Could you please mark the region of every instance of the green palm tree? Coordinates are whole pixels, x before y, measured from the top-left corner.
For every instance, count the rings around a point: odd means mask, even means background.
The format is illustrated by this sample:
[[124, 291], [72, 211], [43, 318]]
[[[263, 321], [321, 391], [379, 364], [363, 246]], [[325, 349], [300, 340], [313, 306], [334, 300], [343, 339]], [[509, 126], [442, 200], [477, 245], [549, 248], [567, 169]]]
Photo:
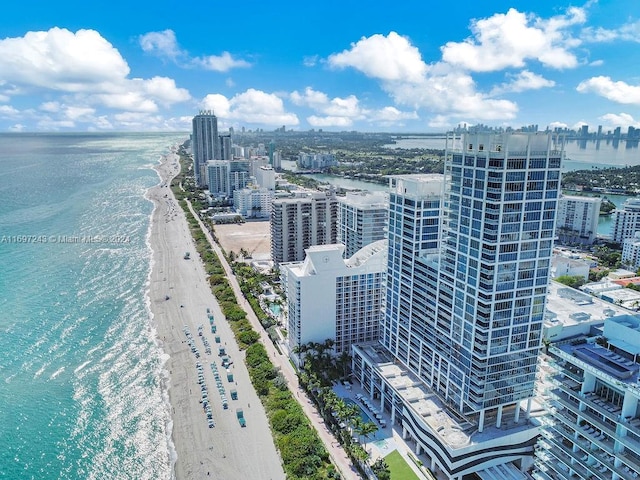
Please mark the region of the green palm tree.
[[365, 440], [365, 446], [368, 439], [369, 435], [373, 434], [378, 431], [378, 426], [376, 425], [372, 422], [366, 421], [368, 422], [362, 422], [362, 423], [358, 431], [359, 436], [364, 436]]
[[344, 400], [336, 396], [333, 405], [333, 409], [336, 413], [337, 420], [340, 422], [345, 422], [347, 417], [347, 405]]
[[359, 406], [355, 404], [351, 403], [347, 403], [345, 407], [346, 412], [346, 418], [350, 421], [351, 421], [356, 418], [361, 419], [361, 411]]
[[330, 388], [326, 387], [321, 387], [319, 390], [319, 397], [323, 406], [323, 411], [324, 409], [325, 414], [331, 414], [331, 412], [335, 411], [336, 407], [336, 403], [338, 399], [336, 394]]
[[360, 430], [361, 430], [364, 423], [361, 417], [358, 415], [350, 420], [351, 434], [353, 435], [357, 435], [358, 439], [359, 444], [360, 442]]
[[336, 360], [337, 366], [339, 370], [342, 377], [345, 378], [347, 377], [351, 367], [351, 357], [347, 351], [343, 351]]
[[356, 460], [357, 461], [362, 464], [366, 462], [366, 461], [369, 457], [369, 453], [360, 445], [358, 444], [354, 444], [351, 448], [351, 452], [353, 456]]

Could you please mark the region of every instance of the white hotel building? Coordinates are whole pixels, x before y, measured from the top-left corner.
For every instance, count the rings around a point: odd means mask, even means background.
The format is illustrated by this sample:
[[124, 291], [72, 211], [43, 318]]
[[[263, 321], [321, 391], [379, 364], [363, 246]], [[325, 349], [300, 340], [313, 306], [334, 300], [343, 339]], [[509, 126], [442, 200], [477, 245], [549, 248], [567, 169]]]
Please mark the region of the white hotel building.
[[365, 247], [348, 259], [343, 259], [344, 245], [338, 244], [312, 246], [306, 250], [306, 259], [302, 262], [280, 264], [281, 279], [288, 303], [288, 341], [292, 359], [297, 363], [296, 347], [312, 342], [321, 343], [328, 339], [335, 339], [334, 351], [338, 354], [350, 350], [352, 344], [377, 340], [380, 321], [383, 309], [384, 295], [382, 280], [386, 267], [387, 244], [385, 240], [380, 240]]
[[[498, 471], [516, 466], [525, 472], [531, 465], [539, 425], [530, 417], [539, 354], [560, 185], [561, 160], [565, 154], [549, 134], [506, 133], [502, 134], [468, 134], [447, 139], [444, 183], [433, 178], [404, 176], [391, 179], [386, 313], [380, 330], [380, 346], [353, 347], [353, 371], [371, 398], [392, 415], [393, 422], [402, 426], [404, 436], [415, 441], [416, 455], [424, 453], [427, 466], [454, 480], [472, 473]], [[506, 478], [520, 478], [516, 469]], [[440, 220], [441, 199], [444, 218]]]
[[269, 218], [271, 215], [271, 209], [274, 196], [274, 191], [266, 188], [256, 188], [249, 187], [242, 189], [233, 191], [233, 199], [234, 209], [245, 218]]

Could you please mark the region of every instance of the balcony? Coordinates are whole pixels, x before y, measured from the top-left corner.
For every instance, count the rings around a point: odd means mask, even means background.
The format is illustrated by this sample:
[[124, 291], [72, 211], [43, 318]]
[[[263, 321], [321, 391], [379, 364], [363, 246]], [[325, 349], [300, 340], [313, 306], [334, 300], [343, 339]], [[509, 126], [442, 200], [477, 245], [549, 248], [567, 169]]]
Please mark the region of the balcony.
[[559, 388], [556, 388], [549, 391], [550, 394], [562, 405], [575, 413], [579, 411], [579, 404], [577, 400], [570, 396]]
[[621, 423], [623, 427], [639, 436], [640, 436], [640, 418], [634, 418], [628, 417], [624, 419], [623, 419]]
[[565, 428], [572, 431], [577, 428], [578, 418], [577, 414], [569, 410], [563, 408], [561, 404], [558, 402], [547, 399], [545, 403], [545, 409], [552, 416], [544, 417], [548, 420], [542, 419], [541, 421], [543, 425], [555, 425], [554, 420], [559, 420]]
[[552, 377], [555, 382], [559, 385], [561, 384], [575, 392], [579, 392], [581, 388], [581, 384], [582, 380], [581, 378], [574, 378], [566, 374], [566, 371], [562, 370], [564, 371], [559, 372]]
[[[621, 474], [623, 478], [636, 478], [639, 476], [636, 472], [640, 472], [640, 461], [637, 455], [632, 452], [624, 452], [617, 455], [623, 461], [624, 465], [616, 469], [616, 471], [625, 472]], [[632, 471], [625, 470], [625, 466], [628, 469], [632, 469]], [[635, 477], [633, 475], [635, 473]]]
[[572, 379], [577, 382], [581, 383], [583, 380], [583, 373], [573, 372], [575, 371], [570, 370], [567, 368], [562, 368], [560, 372], [563, 375]]
[[555, 480], [555, 478], [550, 476], [543, 470], [541, 469], [545, 468], [549, 468], [546, 465], [539, 462], [536, 462], [536, 466], [538, 470], [533, 472], [532, 475], [535, 480]]
[[611, 424], [604, 422], [600, 416], [594, 414], [587, 410], [585, 410], [579, 413], [583, 418], [587, 420], [598, 429], [602, 430], [602, 432], [607, 434], [611, 436], [615, 436], [615, 428]]
[[583, 431], [577, 430], [583, 435], [584, 435], [591, 444], [595, 445], [611, 455], [613, 455], [614, 451], [614, 442], [611, 437], [610, 437], [600, 430], [596, 429], [590, 423], [586, 423], [582, 426], [578, 428]]
[[[618, 442], [624, 445], [625, 449], [631, 450], [633, 452], [640, 452], [640, 441], [638, 441], [627, 436], [618, 436], [617, 438]], [[635, 462], [638, 462], [637, 458]]]
[[544, 435], [540, 443], [546, 451], [559, 460], [556, 462], [548, 462], [553, 468], [555, 472], [564, 478], [572, 480], [576, 478], [570, 475], [569, 468], [578, 473], [579, 477], [583, 479], [591, 478], [592, 473], [586, 465], [586, 460], [590, 457], [581, 451], [577, 452], [570, 451], [567, 446], [552, 436]]
[[596, 394], [592, 392], [585, 394], [581, 394], [581, 400], [599, 413], [603, 414], [607, 418], [613, 421], [617, 422], [619, 419], [619, 413], [621, 410], [620, 408], [606, 401]]

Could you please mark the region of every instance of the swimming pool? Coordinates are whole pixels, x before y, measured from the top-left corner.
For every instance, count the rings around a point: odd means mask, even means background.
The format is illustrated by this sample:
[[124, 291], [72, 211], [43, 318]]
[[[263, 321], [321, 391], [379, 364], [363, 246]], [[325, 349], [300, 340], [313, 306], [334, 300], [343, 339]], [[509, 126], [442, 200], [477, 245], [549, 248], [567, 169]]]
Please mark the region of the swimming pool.
[[360, 411], [360, 416], [363, 422], [368, 422], [373, 423], [377, 425], [368, 415], [357, 403], [352, 400], [348, 398], [344, 398], [343, 401], [348, 404], [352, 404], [357, 405]]
[[360, 413], [360, 417], [364, 423], [368, 423], [366, 422], [372, 423], [379, 428], [374, 433], [369, 435], [367, 441], [373, 441], [377, 440], [381, 437], [382, 433], [381, 434], [380, 426], [374, 421], [371, 418], [363, 409], [362, 407], [355, 402], [349, 398], [343, 398], [343, 401], [348, 404], [353, 404], [359, 407]]
[[281, 307], [279, 304], [273, 303], [269, 305], [269, 306], [270, 311], [272, 312], [274, 316], [278, 317], [280, 315], [281, 311]]

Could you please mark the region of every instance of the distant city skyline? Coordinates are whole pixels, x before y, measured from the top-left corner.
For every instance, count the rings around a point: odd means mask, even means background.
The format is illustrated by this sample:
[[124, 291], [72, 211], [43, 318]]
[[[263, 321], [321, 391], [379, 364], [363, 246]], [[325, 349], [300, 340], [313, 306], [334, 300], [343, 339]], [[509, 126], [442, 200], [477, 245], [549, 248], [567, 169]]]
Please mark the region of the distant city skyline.
[[364, 9], [359, 2], [287, 3], [238, 6], [230, 2], [176, 5], [166, 1], [127, 3], [115, 0], [105, 9], [89, 9], [77, 0], [46, 3], [29, 0], [4, 7], [0, 26], [0, 132], [25, 131], [190, 131], [192, 118], [202, 109], [215, 111], [221, 131], [240, 128], [273, 130], [284, 125], [289, 130], [443, 132], [462, 124], [515, 128], [536, 123], [541, 130], [558, 127], [578, 130], [586, 124], [592, 132], [601, 124], [604, 132], [621, 127], [623, 135], [629, 126], [640, 129], [640, 77], [636, 69], [640, 59], [640, 11], [637, 0], [589, 0], [579, 5], [541, 1], [458, 2], [455, 9], [443, 2], [432, 4], [412, 0], [389, 7], [377, 4]]

